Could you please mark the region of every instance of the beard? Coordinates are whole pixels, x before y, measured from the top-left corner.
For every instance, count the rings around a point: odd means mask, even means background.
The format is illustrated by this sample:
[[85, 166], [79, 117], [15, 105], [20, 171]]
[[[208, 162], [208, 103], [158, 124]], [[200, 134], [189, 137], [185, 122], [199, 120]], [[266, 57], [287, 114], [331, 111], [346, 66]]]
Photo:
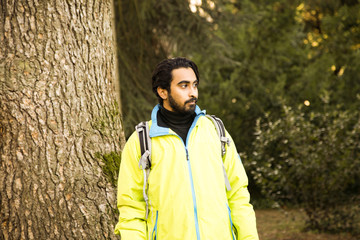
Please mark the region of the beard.
[[[192, 98], [188, 100], [182, 105], [177, 102], [176, 101], [172, 96], [173, 95], [169, 94], [169, 104], [170, 106], [175, 112], [180, 113], [185, 115], [189, 114], [193, 114], [195, 112], [196, 104], [198, 99], [195, 97]], [[187, 102], [188, 103], [193, 101], [195, 101], [195, 104], [187, 106]]]

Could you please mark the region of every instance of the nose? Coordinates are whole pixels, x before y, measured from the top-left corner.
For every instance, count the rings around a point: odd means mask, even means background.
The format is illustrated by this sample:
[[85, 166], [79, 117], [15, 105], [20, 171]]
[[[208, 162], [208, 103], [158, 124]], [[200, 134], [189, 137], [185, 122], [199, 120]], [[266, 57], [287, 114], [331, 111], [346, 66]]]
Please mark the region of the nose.
[[193, 86], [193, 84], [190, 88], [189, 95], [191, 97], [196, 97], [197, 99], [198, 95], [198, 90], [197, 86]]

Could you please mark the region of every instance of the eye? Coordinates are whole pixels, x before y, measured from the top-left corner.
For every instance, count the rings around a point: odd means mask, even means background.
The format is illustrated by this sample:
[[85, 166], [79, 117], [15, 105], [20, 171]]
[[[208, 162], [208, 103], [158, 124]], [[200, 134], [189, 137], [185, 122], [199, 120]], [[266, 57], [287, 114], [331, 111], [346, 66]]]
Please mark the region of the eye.
[[187, 86], [187, 84], [181, 84], [180, 87], [182, 88], [186, 88]]

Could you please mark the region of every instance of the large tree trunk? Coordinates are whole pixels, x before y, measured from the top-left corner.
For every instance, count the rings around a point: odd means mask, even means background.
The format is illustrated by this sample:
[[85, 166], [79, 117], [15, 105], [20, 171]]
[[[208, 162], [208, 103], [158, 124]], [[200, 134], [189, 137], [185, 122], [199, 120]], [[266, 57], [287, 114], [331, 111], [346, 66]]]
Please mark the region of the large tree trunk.
[[104, 171], [104, 160], [119, 153], [124, 141], [118, 103], [119, 98], [114, 90], [116, 57], [115, 56], [112, 12], [113, 4], [111, 0], [70, 0], [66, 1], [54, 0], [0, 0], [0, 172], [0, 239], [115, 239], [113, 232], [117, 219], [115, 208], [116, 198], [116, 190]]

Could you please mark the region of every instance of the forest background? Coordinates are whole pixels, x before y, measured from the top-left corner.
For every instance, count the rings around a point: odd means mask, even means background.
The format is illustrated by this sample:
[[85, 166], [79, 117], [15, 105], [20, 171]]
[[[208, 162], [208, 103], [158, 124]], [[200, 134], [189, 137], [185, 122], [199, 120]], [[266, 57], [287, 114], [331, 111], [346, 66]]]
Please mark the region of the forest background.
[[[151, 90], [151, 73], [157, 63], [166, 57], [183, 56], [194, 60], [200, 69], [199, 106], [222, 119], [233, 138], [249, 177], [249, 189], [257, 215], [259, 232], [262, 239], [320, 239], [316, 236], [303, 234], [294, 236], [286, 228], [282, 237], [265, 235], [273, 230], [277, 217], [265, 212], [270, 208], [276, 208], [287, 214], [278, 218], [290, 224], [289, 216], [294, 212], [303, 219], [302, 229], [318, 232], [345, 233], [341, 239], [359, 238], [360, 220], [360, 6], [359, 0], [190, 0], [106, 0], [102, 1], [84, 0], [72, 1], [46, 0], [0, 0], [0, 239], [119, 239], [114, 234], [114, 228], [119, 216], [116, 206], [116, 185], [122, 147], [138, 122], [148, 120], [153, 107], [157, 102]], [[324, 239], [332, 239], [329, 234]]]
[[175, 56], [185, 56], [195, 61], [200, 69], [199, 106], [222, 119], [227, 129], [232, 135], [250, 179], [250, 190], [255, 208], [278, 206], [299, 206], [305, 209], [307, 217], [306, 225], [308, 229], [335, 232], [344, 231], [357, 232], [359, 221], [360, 161], [360, 5], [358, 0], [320, 0], [300, 1], [278, 0], [230, 0], [176, 1], [144, 1], [116, 1], [117, 19], [118, 52], [120, 69], [121, 97], [125, 134], [129, 137], [137, 123], [148, 119], [156, 100], [151, 91], [151, 72], [156, 64], [162, 59]]

